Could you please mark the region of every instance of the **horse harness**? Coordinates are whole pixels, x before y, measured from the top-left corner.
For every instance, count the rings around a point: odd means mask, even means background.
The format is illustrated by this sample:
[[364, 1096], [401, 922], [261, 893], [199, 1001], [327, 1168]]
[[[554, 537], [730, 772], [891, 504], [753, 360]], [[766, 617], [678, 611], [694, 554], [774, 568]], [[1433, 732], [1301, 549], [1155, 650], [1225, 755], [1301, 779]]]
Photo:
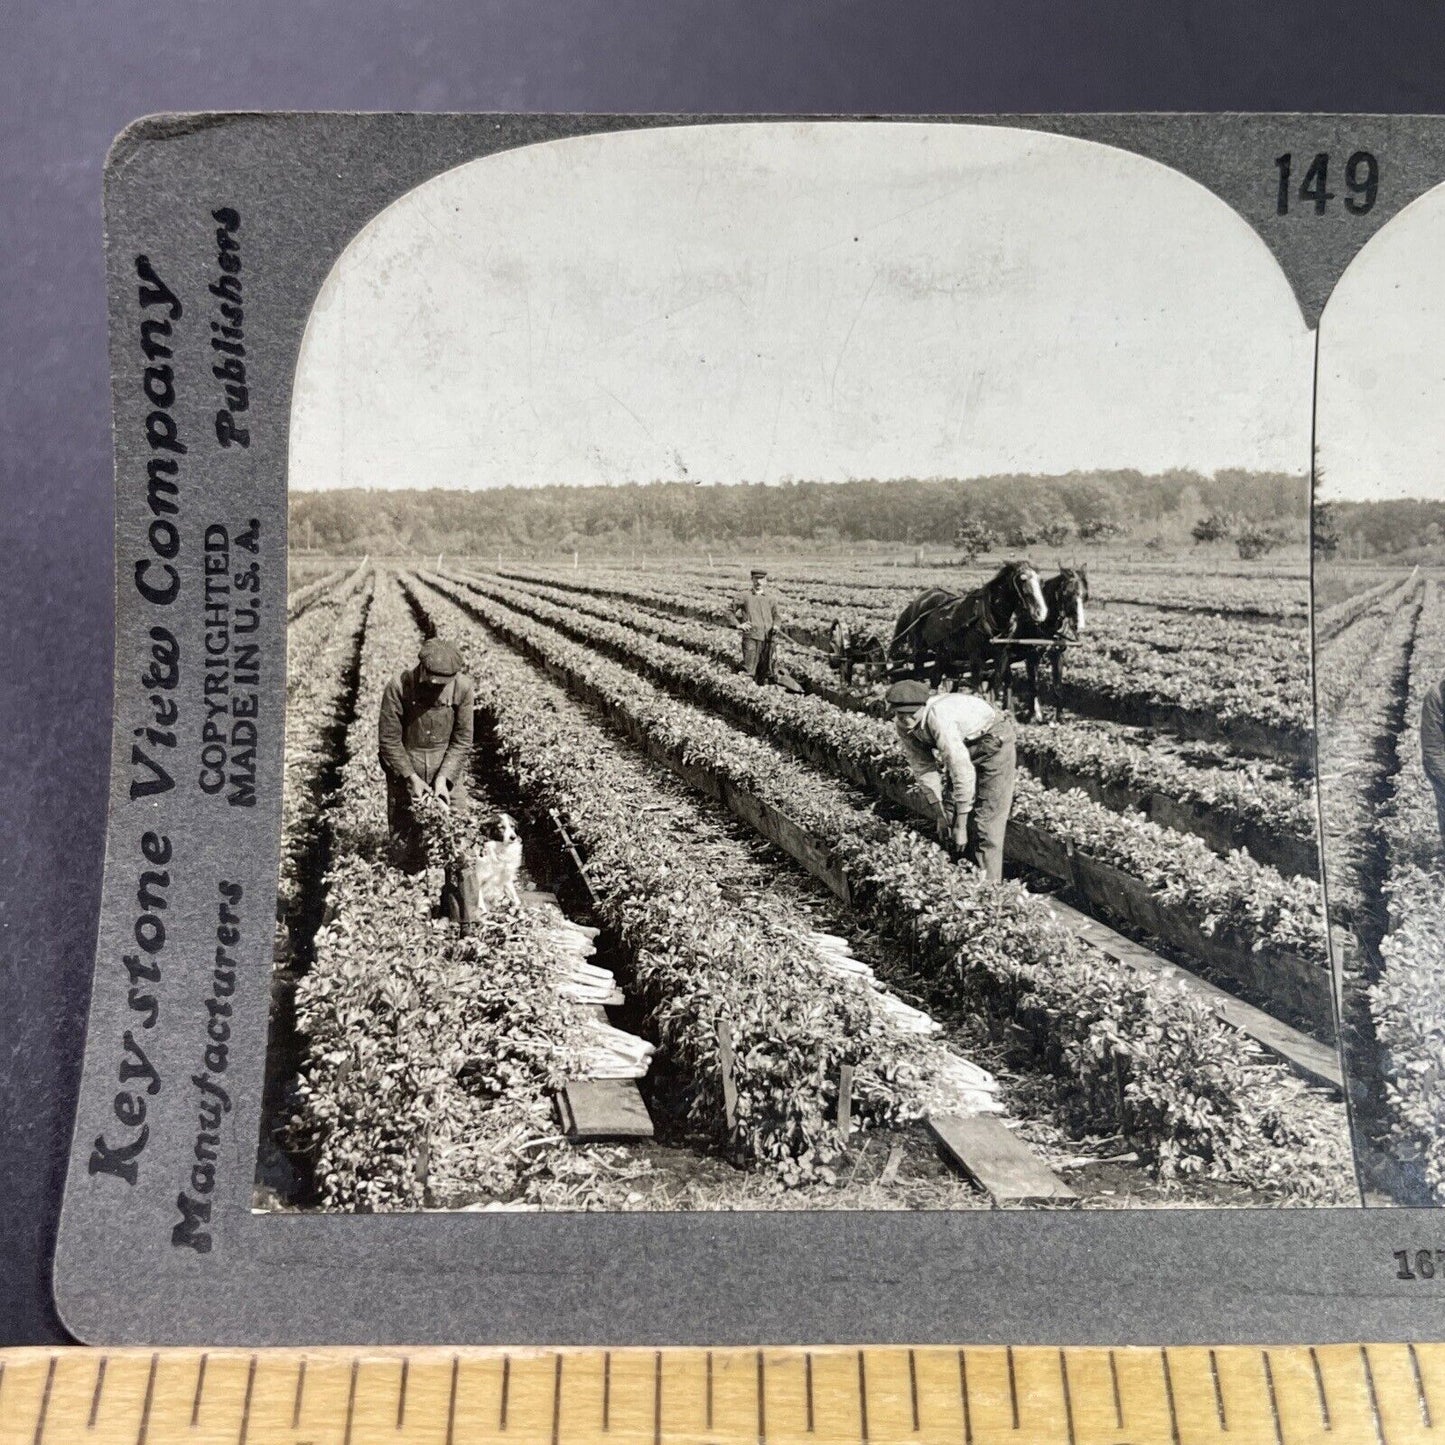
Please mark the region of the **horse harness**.
[[1014, 609], [1008, 629], [1001, 631], [997, 629], [989, 609], [989, 586], [986, 584], [965, 594], [947, 594], [946, 598], [916, 617], [894, 637], [893, 642], [895, 646], [915, 628], [939, 611], [959, 603], [974, 602], [974, 611], [964, 619], [966, 627], [970, 627], [977, 621], [982, 621], [988, 643], [1010, 640], [1016, 636], [1020, 610]]

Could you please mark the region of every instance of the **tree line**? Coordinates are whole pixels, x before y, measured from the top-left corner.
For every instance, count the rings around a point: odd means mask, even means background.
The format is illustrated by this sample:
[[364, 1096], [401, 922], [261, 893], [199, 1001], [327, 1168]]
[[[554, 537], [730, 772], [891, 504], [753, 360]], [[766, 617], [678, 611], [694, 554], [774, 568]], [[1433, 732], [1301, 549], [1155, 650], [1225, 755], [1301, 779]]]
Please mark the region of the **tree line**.
[[1445, 558], [1445, 500], [1398, 499], [1369, 502], [1318, 502], [1314, 512], [1314, 542], [1317, 555], [1355, 559], [1389, 557], [1411, 563]]
[[1131, 538], [1189, 546], [1204, 539], [1195, 530], [1214, 517], [1223, 537], [1263, 531], [1280, 540], [1304, 536], [1309, 484], [1304, 476], [1233, 469], [1207, 475], [1182, 469], [1153, 475], [1131, 470], [984, 477], [717, 485], [659, 482], [602, 487], [509, 487], [485, 489], [344, 489], [291, 493], [291, 547], [341, 554], [484, 553], [497, 550], [614, 552], [743, 546], [763, 543], [955, 545], [974, 550]]

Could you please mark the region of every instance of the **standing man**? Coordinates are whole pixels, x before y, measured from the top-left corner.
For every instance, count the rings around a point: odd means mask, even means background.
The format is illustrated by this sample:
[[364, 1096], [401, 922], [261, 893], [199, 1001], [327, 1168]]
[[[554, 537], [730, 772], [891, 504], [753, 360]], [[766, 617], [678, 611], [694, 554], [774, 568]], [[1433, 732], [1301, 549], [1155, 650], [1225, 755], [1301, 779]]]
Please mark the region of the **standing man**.
[[1002, 881], [1006, 827], [1014, 796], [1016, 731], [1012, 716], [976, 694], [961, 691], [932, 695], [923, 682], [903, 681], [889, 688], [886, 698], [910, 769], [937, 809], [940, 835], [992, 881]]
[[838, 674], [841, 681], [846, 685], [851, 685], [853, 676], [852, 641], [851, 630], [846, 620], [836, 616], [829, 628], [829, 664]]
[[1420, 743], [1424, 770], [1434, 790], [1437, 808], [1437, 819], [1443, 848], [1445, 845], [1445, 678], [1427, 692], [1422, 708], [1420, 727]]
[[473, 740], [474, 685], [462, 669], [462, 656], [454, 644], [433, 636], [421, 646], [417, 665], [388, 681], [383, 693], [378, 724], [380, 761], [387, 783], [388, 820], [398, 865], [410, 873], [427, 866], [422, 836], [411, 801], [427, 789], [445, 803], [460, 805], [464, 799], [463, 773]]
[[756, 683], [763, 684], [772, 681], [772, 654], [774, 635], [781, 621], [780, 612], [774, 597], [763, 589], [768, 576], [764, 569], [753, 568], [750, 575], [751, 581], [750, 591], [739, 595], [732, 605], [742, 637], [743, 668]]

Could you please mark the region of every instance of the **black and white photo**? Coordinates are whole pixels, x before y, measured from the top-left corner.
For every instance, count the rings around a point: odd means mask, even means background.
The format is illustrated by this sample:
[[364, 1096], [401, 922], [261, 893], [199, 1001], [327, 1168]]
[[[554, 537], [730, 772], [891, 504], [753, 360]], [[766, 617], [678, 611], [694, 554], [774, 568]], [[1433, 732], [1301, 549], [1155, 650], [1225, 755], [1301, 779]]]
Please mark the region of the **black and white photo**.
[[290, 580], [282, 888], [257, 1206], [280, 1210], [1102, 1209], [1354, 1204], [1316, 844], [1309, 644], [1309, 477], [1314, 338], [1284, 275], [1257, 234], [1216, 196], [1171, 168], [1109, 146], [1002, 126], [777, 122], [648, 129], [533, 145], [452, 168], [400, 196], [352, 237], [318, 290], [297, 362], [289, 436]]

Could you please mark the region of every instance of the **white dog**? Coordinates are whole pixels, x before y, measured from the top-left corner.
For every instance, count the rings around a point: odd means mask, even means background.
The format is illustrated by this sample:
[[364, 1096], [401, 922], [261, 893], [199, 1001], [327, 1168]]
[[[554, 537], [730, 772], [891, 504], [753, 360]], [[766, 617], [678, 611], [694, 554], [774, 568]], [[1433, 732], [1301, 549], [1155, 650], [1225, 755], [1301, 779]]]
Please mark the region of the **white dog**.
[[508, 813], [496, 814], [490, 829], [494, 836], [489, 837], [470, 865], [476, 885], [478, 905], [484, 912], [508, 899], [520, 909], [521, 903], [517, 883], [522, 863], [522, 846], [515, 821]]

